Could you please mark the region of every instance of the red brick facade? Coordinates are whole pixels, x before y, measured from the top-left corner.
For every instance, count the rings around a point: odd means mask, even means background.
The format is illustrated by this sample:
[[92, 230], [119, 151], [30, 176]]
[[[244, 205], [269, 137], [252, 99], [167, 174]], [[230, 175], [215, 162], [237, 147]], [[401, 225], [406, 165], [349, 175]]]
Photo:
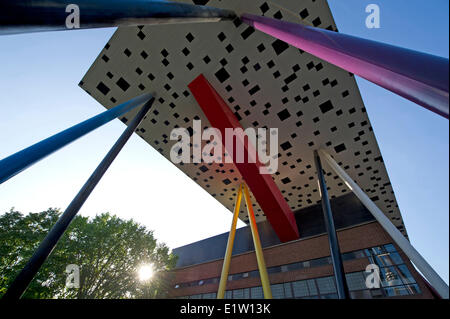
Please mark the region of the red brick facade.
[[[264, 256], [267, 267], [277, 266], [329, 256], [330, 254], [327, 235], [320, 235], [274, 246], [264, 249]], [[217, 292], [218, 284], [207, 284], [200, 286], [175, 288], [175, 284], [179, 284], [211, 278], [220, 277], [223, 260], [216, 260], [200, 264], [181, 268], [174, 270], [174, 276], [170, 297], [188, 296], [197, 294]], [[395, 243], [376, 221], [367, 224], [356, 226], [338, 231], [338, 236], [341, 252], [344, 253], [385, 244]], [[269, 274], [271, 284], [281, 283], [333, 275], [332, 265], [326, 265], [312, 268], [300, 269], [294, 271]], [[237, 273], [252, 271], [258, 269], [254, 251], [242, 254], [233, 257], [230, 266], [230, 275]], [[432, 294], [421, 277], [401, 250], [394, 244], [423, 293], [417, 295], [401, 297], [399, 298], [433, 298]], [[227, 290], [253, 287], [262, 285], [259, 278], [246, 278], [227, 282]], [[345, 273], [364, 271], [369, 262], [368, 258], [362, 258], [344, 262]]]

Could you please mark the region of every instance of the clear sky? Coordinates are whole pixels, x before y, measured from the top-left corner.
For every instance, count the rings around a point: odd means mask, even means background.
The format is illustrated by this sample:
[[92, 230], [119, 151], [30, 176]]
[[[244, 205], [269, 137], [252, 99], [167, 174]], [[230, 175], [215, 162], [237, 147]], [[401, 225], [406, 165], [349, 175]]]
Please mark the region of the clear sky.
[[[107, 29], [42, 33], [0, 37], [0, 159], [5, 157], [46, 137], [101, 112], [105, 109], [77, 86], [79, 82], [115, 30]], [[364, 80], [357, 80], [383, 156], [412, 243], [448, 283], [449, 273], [449, 125], [447, 120]], [[108, 211], [124, 218], [132, 218], [154, 230], [157, 238], [165, 242], [172, 248], [228, 231], [232, 215], [213, 198], [141, 139], [134, 135], [125, 147], [81, 210], [82, 215], [89, 216]], [[449, 50], [449, 0], [328, 0], [340, 32], [410, 48], [448, 58]], [[13, 207], [22, 212], [38, 212], [54, 206], [64, 210], [126, 126], [116, 120], [66, 147], [0, 186], [0, 213]], [[378, 4], [381, 10], [381, 29], [367, 29], [365, 25], [366, 14], [365, 7], [370, 3]]]

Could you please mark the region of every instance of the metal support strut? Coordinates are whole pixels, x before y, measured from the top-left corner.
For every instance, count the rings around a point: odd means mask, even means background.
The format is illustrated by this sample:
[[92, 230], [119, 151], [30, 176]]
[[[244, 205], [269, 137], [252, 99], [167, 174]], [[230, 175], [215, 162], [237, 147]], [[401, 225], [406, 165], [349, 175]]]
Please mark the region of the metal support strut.
[[214, 22], [233, 19], [237, 16], [233, 11], [217, 8], [170, 1], [152, 0], [23, 0], [2, 1], [0, 3], [0, 35], [33, 32], [64, 30], [70, 30], [124, 26], [203, 22]]
[[314, 157], [318, 176], [319, 188], [321, 194], [322, 210], [323, 211], [325, 224], [328, 235], [330, 249], [337, 289], [339, 299], [349, 299], [348, 287], [347, 286], [344, 269], [334, 222], [330, 203], [325, 179], [319, 155], [315, 150]]
[[91, 118], [69, 128], [35, 144], [5, 158], [0, 161], [0, 184], [1, 184], [42, 159], [65, 146], [90, 132], [126, 113], [152, 98], [151, 94], [143, 94], [108, 110]]
[[449, 60], [445, 58], [365, 39], [327, 30], [250, 14], [244, 14], [241, 18], [243, 22], [248, 24], [261, 31], [335, 65], [349, 72], [353, 73], [418, 104], [448, 119], [449, 115]]
[[438, 293], [440, 294], [442, 298], [449, 299], [449, 286], [444, 281], [428, 263], [411, 244], [395, 226], [358, 185], [354, 181], [336, 162], [326, 151], [322, 149], [318, 152], [320, 156], [345, 183], [349, 188], [359, 199], [364, 206], [369, 210], [379, 223], [395, 242], [414, 264], [417, 268], [424, 276]]
[[33, 255], [19, 274], [12, 283], [3, 297], [3, 299], [19, 299], [25, 291], [30, 283], [45, 261], [55, 247], [59, 240], [91, 193], [107, 170], [149, 110], [154, 102], [153, 96], [142, 108], [116, 142], [70, 204], [41, 243]]
[[224, 259], [220, 281], [217, 295], [217, 299], [224, 299], [229, 270], [232, 254], [232, 250], [234, 242], [236, 230], [237, 223], [242, 197], [242, 183], [239, 188], [235, 204], [233, 217], [230, 231], [227, 244], [226, 253]]
[[272, 296], [269, 279], [265, 263], [261, 244], [255, 218], [249, 193], [247, 186], [243, 182], [239, 188], [236, 200], [232, 224], [228, 240], [223, 266], [217, 295], [217, 299], [224, 299], [226, 287], [231, 259], [234, 240], [236, 231], [236, 225], [243, 193], [244, 195], [249, 217], [251, 231], [254, 244], [261, 281], [265, 299], [272, 299]]

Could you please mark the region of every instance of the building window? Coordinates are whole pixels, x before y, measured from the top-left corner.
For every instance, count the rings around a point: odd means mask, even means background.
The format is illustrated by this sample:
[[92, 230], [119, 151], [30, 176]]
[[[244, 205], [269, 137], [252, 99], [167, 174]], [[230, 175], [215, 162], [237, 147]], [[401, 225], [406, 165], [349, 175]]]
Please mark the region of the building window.
[[315, 282], [315, 280], [314, 279], [310, 279], [308, 280], [307, 281], [308, 286], [310, 294], [311, 295], [316, 295], [318, 294], [317, 289]]
[[291, 283], [289, 281], [288, 283], [284, 283], [283, 285], [285, 297], [287, 299], [293, 298]]
[[309, 292], [307, 282], [305, 281], [297, 281], [292, 283], [292, 286], [295, 298], [300, 298], [304, 297], [309, 296]]
[[402, 285], [403, 284], [395, 268], [393, 267], [384, 267], [380, 269], [381, 285], [384, 287], [389, 287]]
[[[368, 258], [368, 263], [375, 263], [380, 267], [381, 287], [377, 289], [368, 289], [365, 283], [368, 273], [362, 271], [345, 274], [351, 298], [356, 299], [379, 298], [419, 294], [421, 291], [411, 273], [396, 250], [395, 245], [389, 244], [342, 254], [344, 260], [349, 260], [363, 258]], [[337, 298], [335, 280], [333, 276], [276, 284], [271, 284], [273, 298], [332, 299]], [[290, 271], [304, 268], [324, 266], [331, 263], [331, 257], [325, 257], [316, 259], [268, 268], [268, 273], [276, 273]], [[262, 299], [264, 296], [262, 286], [226, 291], [225, 299]], [[218, 283], [220, 278], [211, 278], [193, 282], [177, 284], [174, 288], [190, 287]], [[251, 277], [259, 277], [259, 270], [230, 275], [229, 280], [238, 280]], [[181, 298], [201, 299], [216, 299], [216, 292], [197, 295], [183, 297]]]
[[233, 290], [233, 299], [243, 299], [244, 297], [244, 290], [242, 289], [236, 289], [238, 290]]
[[264, 298], [263, 291], [261, 286], [257, 287], [253, 287], [250, 289], [251, 295], [251, 299], [262, 299]]
[[348, 287], [350, 291], [360, 290], [367, 289], [365, 281], [366, 280], [362, 272], [356, 272], [354, 273], [350, 273], [346, 274], [346, 279]]
[[324, 278], [320, 278], [316, 279], [317, 285], [319, 289], [320, 294], [327, 294], [334, 293], [336, 292], [336, 288], [333, 277], [322, 277]]
[[271, 285], [271, 287], [272, 295], [273, 299], [283, 299], [287, 298], [285, 296], [284, 288], [283, 284], [274, 284], [276, 285]]

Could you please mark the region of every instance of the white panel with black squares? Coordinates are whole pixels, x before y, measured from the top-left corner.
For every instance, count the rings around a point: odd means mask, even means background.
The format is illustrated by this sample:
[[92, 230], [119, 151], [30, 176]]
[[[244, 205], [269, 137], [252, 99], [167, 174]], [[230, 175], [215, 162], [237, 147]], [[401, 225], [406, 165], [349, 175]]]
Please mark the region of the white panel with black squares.
[[[169, 139], [172, 128], [185, 127], [193, 134], [192, 120], [201, 120], [205, 128], [210, 124], [186, 86], [202, 72], [228, 104], [244, 128], [253, 127], [279, 128], [279, 168], [273, 178], [293, 212], [315, 204], [320, 200], [312, 151], [323, 146], [406, 236], [405, 229], [386, 170], [361, 97], [353, 75], [313, 56], [262, 33], [237, 20], [223, 22], [118, 28], [80, 83], [81, 87], [108, 109], [146, 92], [155, 93], [156, 103], [136, 132], [170, 161], [170, 150], [175, 142]], [[194, 1], [186, 0], [181, 2], [203, 4], [290, 21], [337, 31], [326, 0], [280, 0], [276, 1], [254, 0], [201, 0]], [[179, 168], [232, 212], [241, 177], [234, 164], [179, 164]], [[349, 191], [341, 180], [324, 164], [330, 196], [337, 197]], [[258, 204], [253, 202], [257, 221], [266, 220]], [[243, 204], [239, 218], [248, 224], [248, 217]], [[138, 111], [134, 111], [121, 121], [126, 122]]]

